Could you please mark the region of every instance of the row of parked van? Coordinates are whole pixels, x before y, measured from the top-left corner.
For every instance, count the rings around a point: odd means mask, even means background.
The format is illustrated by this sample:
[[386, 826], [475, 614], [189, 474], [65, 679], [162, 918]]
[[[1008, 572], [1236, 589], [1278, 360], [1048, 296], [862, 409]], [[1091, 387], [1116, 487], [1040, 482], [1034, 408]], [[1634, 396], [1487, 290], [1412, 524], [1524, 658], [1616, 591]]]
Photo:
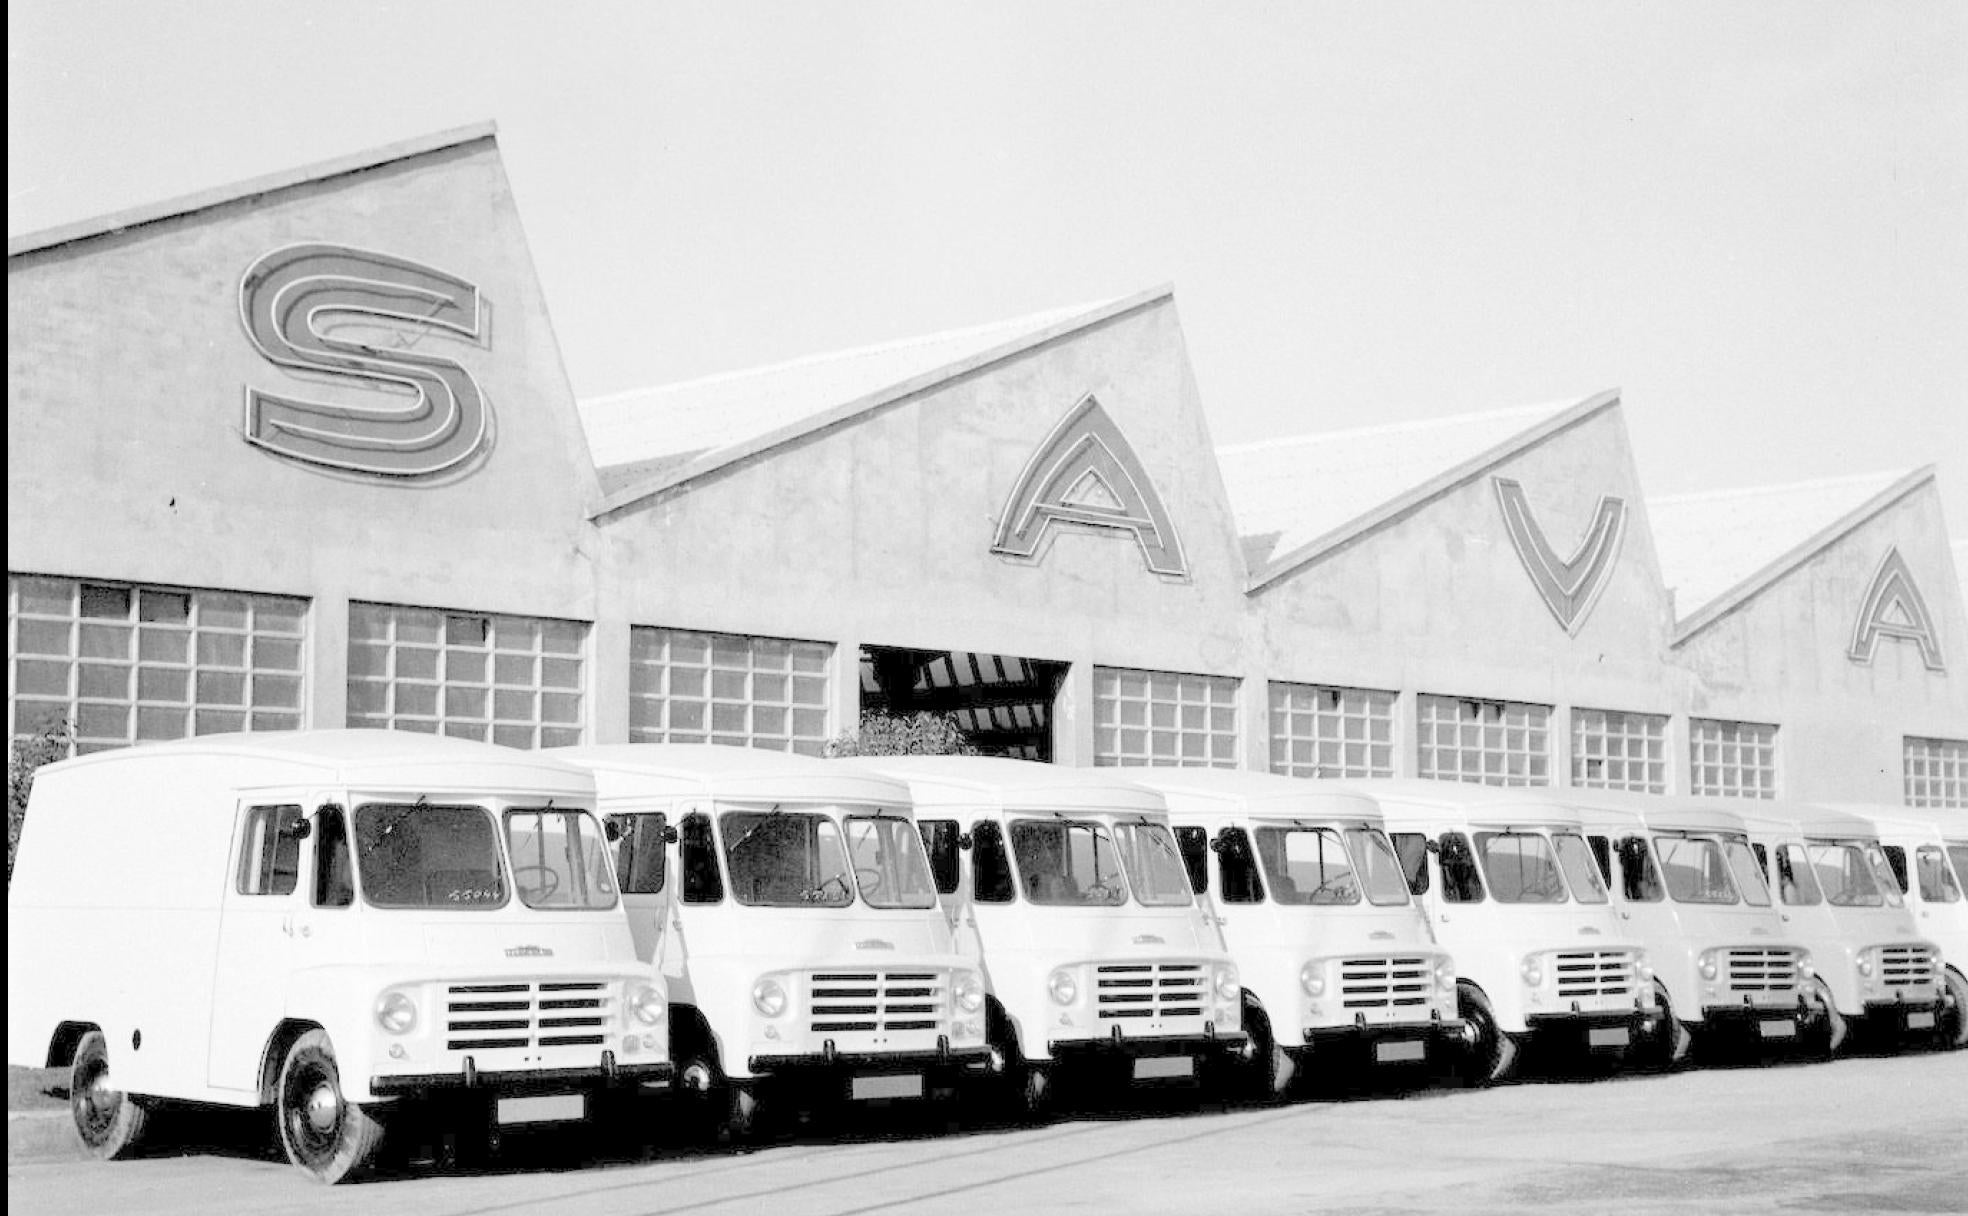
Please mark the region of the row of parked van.
[[169, 1102], [270, 1108], [292, 1162], [326, 1182], [363, 1169], [384, 1137], [448, 1121], [480, 1137], [514, 1125], [584, 1119], [656, 1143], [706, 1113], [741, 1135], [774, 1106], [960, 1097], [1035, 1112], [1068, 1083], [1095, 1097], [1140, 1085], [1191, 1083], [1267, 1097], [1344, 1068], [1481, 1083], [1510, 1076], [1530, 1048], [1616, 1065], [1674, 1066], [1698, 1039], [1725, 1049], [1831, 1054], [1861, 1027], [1882, 1043], [1965, 1042], [1968, 821], [1950, 831], [1894, 813], [1408, 781], [1312, 781], [1217, 770], [1077, 769], [971, 756], [826, 761], [725, 747], [619, 745], [528, 752], [385, 731], [203, 737], [62, 761], [38, 774], [8, 899], [9, 1062], [70, 1069], [77, 1132], [98, 1156], [126, 1155]]

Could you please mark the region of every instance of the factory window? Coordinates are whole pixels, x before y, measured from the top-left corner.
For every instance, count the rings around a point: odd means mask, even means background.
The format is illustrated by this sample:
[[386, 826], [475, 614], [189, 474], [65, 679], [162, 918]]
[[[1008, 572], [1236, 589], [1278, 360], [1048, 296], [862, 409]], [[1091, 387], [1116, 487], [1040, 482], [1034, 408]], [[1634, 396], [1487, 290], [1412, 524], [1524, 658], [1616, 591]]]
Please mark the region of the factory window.
[[348, 726], [447, 734], [522, 748], [580, 743], [584, 737], [587, 625], [571, 621], [352, 602], [348, 658]]
[[1272, 772], [1297, 777], [1389, 777], [1393, 775], [1394, 693], [1374, 690], [1273, 682], [1269, 686], [1271, 735], [1270, 764]]
[[1144, 765], [1233, 768], [1238, 766], [1237, 682], [1235, 678], [1096, 667], [1094, 673], [1095, 765]]
[[631, 742], [706, 742], [821, 755], [830, 736], [830, 663], [834, 647], [824, 643], [637, 626], [631, 632], [630, 735]]
[[1666, 716], [1581, 708], [1572, 711], [1571, 779], [1573, 786], [1666, 794]]
[[1550, 706], [1422, 694], [1417, 703], [1418, 773], [1420, 777], [1504, 786], [1541, 786], [1551, 784], [1549, 760]]
[[1776, 797], [1775, 741], [1778, 728], [1774, 725], [1701, 719], [1690, 719], [1690, 793], [1699, 796], [1725, 796], [1770, 799]]
[[18, 738], [64, 722], [72, 729], [75, 751], [84, 753], [138, 742], [228, 731], [297, 729], [304, 724], [306, 600], [226, 591], [9, 575], [10, 733]]
[[1968, 741], [1954, 739], [1909, 737], [1903, 739], [1903, 763], [1906, 805], [1913, 807], [1968, 808]]

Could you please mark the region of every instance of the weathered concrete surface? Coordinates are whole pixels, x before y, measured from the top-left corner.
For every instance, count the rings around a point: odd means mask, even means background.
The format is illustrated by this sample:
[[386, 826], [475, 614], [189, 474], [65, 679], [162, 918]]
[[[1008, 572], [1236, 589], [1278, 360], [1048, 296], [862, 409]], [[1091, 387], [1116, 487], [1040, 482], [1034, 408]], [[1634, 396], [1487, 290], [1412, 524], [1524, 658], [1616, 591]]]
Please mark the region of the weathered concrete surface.
[[579, 1156], [563, 1141], [516, 1146], [493, 1175], [404, 1173], [393, 1179], [328, 1190], [309, 1183], [261, 1147], [229, 1157], [197, 1153], [130, 1162], [9, 1165], [8, 1202], [13, 1215], [68, 1211], [84, 1200], [94, 1212], [142, 1211], [166, 1216], [388, 1210], [396, 1216], [474, 1216], [537, 1211], [602, 1216], [771, 1211], [777, 1216], [882, 1212], [1298, 1213], [1566, 1213], [1968, 1212], [1968, 1056], [1848, 1060], [1826, 1065], [1737, 1070], [1237, 1111], [1062, 1122], [1042, 1128], [947, 1135], [806, 1137], [748, 1153], [682, 1151], [647, 1162], [573, 1170]]

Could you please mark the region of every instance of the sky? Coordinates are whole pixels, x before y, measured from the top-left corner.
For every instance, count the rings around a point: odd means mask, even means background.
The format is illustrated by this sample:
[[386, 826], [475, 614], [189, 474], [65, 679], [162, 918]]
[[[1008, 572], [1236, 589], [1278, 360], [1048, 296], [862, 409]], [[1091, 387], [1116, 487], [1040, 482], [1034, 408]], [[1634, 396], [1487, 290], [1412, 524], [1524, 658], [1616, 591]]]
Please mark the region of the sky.
[[576, 394], [586, 397], [1129, 294], [1170, 282], [1214, 440], [1221, 444], [1574, 398], [1620, 386], [1643, 487], [1657, 495], [1937, 465], [1951, 533], [1968, 539], [1968, 3], [1873, 2], [1095, 3], [618, 3], [11, 0], [8, 6], [8, 228], [10, 237], [491, 118]]

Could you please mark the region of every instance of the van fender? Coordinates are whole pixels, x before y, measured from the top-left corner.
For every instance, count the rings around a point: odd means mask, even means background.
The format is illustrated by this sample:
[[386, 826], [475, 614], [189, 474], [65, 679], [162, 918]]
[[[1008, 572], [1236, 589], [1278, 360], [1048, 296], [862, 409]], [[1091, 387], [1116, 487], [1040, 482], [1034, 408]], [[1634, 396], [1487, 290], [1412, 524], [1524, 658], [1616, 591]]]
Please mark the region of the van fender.
[[1002, 1002], [993, 994], [986, 994], [986, 1043], [1003, 1052], [1007, 1070], [1025, 1060], [1023, 1046], [1026, 1041], [1018, 1021], [1012, 1017]]
[[670, 1008], [669, 1058], [677, 1068], [679, 1077], [690, 1063], [701, 1060], [711, 1068], [713, 1083], [721, 1082], [727, 1077], [722, 1058], [722, 1045], [703, 1012], [695, 1004], [672, 1004]]
[[84, 1036], [93, 1031], [100, 1031], [100, 1027], [93, 1023], [65, 1021], [56, 1026], [50, 1038], [44, 1068], [69, 1068], [73, 1063], [76, 1050]]
[[289, 1018], [277, 1025], [265, 1045], [259, 1070], [259, 1086], [258, 1105], [270, 1106], [273, 1102], [280, 1071], [290, 1048], [304, 1033], [321, 1028], [315, 1022]]

